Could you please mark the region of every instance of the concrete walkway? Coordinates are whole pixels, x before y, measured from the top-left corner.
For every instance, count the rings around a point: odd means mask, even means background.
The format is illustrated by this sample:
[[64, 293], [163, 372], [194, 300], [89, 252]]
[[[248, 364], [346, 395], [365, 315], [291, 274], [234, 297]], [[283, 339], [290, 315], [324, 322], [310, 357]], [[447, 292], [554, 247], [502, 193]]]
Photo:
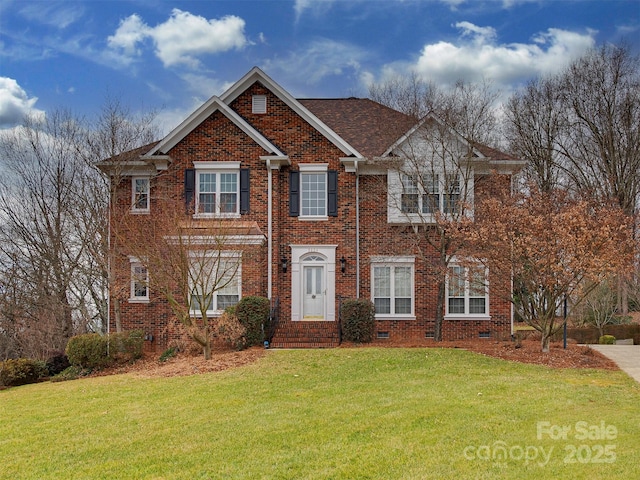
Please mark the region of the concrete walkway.
[[626, 373], [639, 383], [640, 383], [640, 345], [589, 345], [590, 347], [606, 356], [612, 360]]

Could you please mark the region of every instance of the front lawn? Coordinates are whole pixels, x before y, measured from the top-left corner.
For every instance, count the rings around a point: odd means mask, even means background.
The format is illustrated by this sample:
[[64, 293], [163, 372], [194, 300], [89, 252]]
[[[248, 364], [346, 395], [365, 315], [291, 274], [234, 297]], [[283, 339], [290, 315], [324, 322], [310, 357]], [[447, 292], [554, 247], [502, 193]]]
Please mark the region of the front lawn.
[[454, 349], [347, 348], [328, 350], [271, 351], [255, 364], [222, 372], [183, 377], [144, 379], [123, 375], [26, 386], [0, 391], [0, 479], [355, 479], [502, 478], [525, 479], [640, 479], [640, 463], [637, 456], [640, 439], [640, 387], [621, 372], [559, 369], [513, 363]]

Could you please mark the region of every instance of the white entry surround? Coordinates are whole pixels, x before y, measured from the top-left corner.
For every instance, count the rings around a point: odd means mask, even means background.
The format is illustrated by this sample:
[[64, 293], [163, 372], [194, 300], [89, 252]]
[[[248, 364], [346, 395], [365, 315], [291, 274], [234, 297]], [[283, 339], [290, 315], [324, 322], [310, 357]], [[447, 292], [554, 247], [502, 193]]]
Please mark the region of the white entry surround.
[[336, 245], [291, 245], [291, 278], [292, 320], [296, 321], [303, 320], [316, 321], [320, 320], [331, 321], [336, 321], [335, 302]]

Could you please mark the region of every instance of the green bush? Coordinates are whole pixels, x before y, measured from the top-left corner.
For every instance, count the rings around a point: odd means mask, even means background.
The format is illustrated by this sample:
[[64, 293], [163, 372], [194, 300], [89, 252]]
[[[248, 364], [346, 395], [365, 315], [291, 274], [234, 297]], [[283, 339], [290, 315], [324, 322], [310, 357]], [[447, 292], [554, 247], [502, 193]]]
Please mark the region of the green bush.
[[93, 334], [84, 334], [75, 336], [70, 339], [66, 348], [66, 354], [72, 366], [74, 366], [88, 369], [101, 368], [108, 366], [111, 362], [108, 352], [108, 341], [107, 337], [95, 333]]
[[375, 307], [371, 301], [364, 299], [352, 299], [343, 301], [341, 310], [342, 326], [342, 333], [344, 340], [361, 343], [366, 343], [372, 341], [375, 329]]
[[69, 366], [61, 372], [54, 376], [50, 378], [50, 382], [59, 382], [63, 381], [74, 380], [82, 376], [85, 376], [91, 373], [91, 370], [84, 369], [80, 367], [76, 366]]
[[113, 333], [108, 336], [109, 355], [114, 362], [120, 362], [129, 363], [142, 357], [144, 338], [144, 333], [140, 330], [135, 330], [119, 333]]
[[23, 358], [17, 359], [10, 359], [0, 363], [0, 385], [5, 386], [16, 386], [34, 383], [48, 375], [48, 371], [44, 362]]
[[614, 336], [610, 335], [604, 335], [599, 338], [598, 344], [602, 344], [607, 345], [611, 345], [616, 343], [616, 339]]
[[235, 306], [235, 315], [241, 324], [246, 330], [244, 337], [244, 347], [263, 344], [264, 338], [263, 327], [266, 331], [269, 327], [270, 303], [268, 298], [257, 296], [248, 296], [242, 298], [239, 303]]
[[66, 354], [71, 365], [85, 369], [98, 369], [107, 367], [115, 363], [130, 362], [141, 357], [144, 339], [142, 331], [135, 331], [116, 333], [106, 336], [95, 334], [85, 334], [72, 337], [69, 341], [66, 348]]
[[159, 360], [161, 362], [165, 362], [171, 358], [175, 357], [177, 352], [177, 351], [176, 347], [171, 347], [167, 349], [160, 355]]

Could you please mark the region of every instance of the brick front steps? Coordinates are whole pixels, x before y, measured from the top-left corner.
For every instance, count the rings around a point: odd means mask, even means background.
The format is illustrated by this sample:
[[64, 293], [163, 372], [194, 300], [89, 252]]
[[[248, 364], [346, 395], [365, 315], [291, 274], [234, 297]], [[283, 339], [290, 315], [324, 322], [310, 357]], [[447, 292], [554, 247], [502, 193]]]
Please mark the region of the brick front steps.
[[338, 323], [331, 321], [293, 321], [281, 323], [277, 326], [275, 334], [271, 343], [271, 348], [330, 348], [337, 347], [340, 342], [339, 338]]

